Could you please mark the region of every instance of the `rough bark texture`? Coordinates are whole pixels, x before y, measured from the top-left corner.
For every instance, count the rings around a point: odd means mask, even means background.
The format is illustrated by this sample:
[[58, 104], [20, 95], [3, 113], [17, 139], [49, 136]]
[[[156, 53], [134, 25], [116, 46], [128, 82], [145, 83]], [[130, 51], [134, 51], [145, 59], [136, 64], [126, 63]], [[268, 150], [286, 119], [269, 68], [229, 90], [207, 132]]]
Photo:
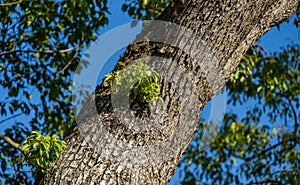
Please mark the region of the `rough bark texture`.
[[[214, 74], [216, 84], [207, 84], [207, 75], [203, 68], [199, 72], [199, 67], [187, 53], [176, 48], [162, 44], [149, 42], [133, 43], [128, 46], [127, 50], [120, 60], [127, 64], [143, 56], [158, 56], [170, 59], [180, 65], [192, 75], [192, 79], [185, 79], [193, 82], [193, 87], [186, 88], [188, 93], [192, 93], [192, 88], [197, 89], [197, 96], [200, 101], [194, 105], [199, 108], [195, 110], [187, 110], [194, 116], [185, 115], [180, 108], [180, 96], [173, 85], [161, 78], [161, 95], [167, 108], [167, 114], [163, 116], [161, 121], [157, 119], [158, 125], [155, 130], [149, 130], [142, 132], [136, 132], [119, 121], [116, 117], [111, 101], [111, 91], [108, 86], [102, 85], [98, 87], [94, 95], [90, 97], [65, 140], [68, 146], [54, 165], [41, 180], [39, 184], [104, 184], [166, 184], [174, 173], [179, 159], [192, 138], [194, 133], [197, 129], [197, 124], [199, 120], [199, 112], [205, 105], [222, 87], [240, 60], [245, 51], [265, 32], [278, 23], [289, 18], [296, 8], [297, 0], [210, 0], [189, 0], [181, 1], [177, 0], [160, 15], [159, 19], [177, 24], [194, 31], [207, 45], [217, 58], [219, 62], [213, 67], [218, 68], [219, 74]], [[94, 146], [109, 146], [109, 141], [105, 136], [99, 139], [98, 135], [104, 133], [104, 128], [117, 139], [132, 146], [148, 146], [164, 140], [172, 135], [176, 138], [184, 138], [184, 142], [176, 143], [177, 148], [171, 151], [167, 151], [164, 156], [170, 156], [166, 159], [160, 156], [160, 148], [156, 147], [156, 151], [139, 151], [143, 154], [136, 155], [136, 160], [140, 160], [139, 156], [143, 155], [152, 160], [144, 163], [134, 163], [112, 160], [102, 155], [104, 151]], [[165, 66], [155, 66], [156, 69], [171, 68], [173, 64], [167, 61]], [[90, 110], [96, 100], [97, 112]], [[179, 125], [179, 119], [186, 119], [185, 125]], [[124, 156], [135, 154], [122, 152]], [[120, 66], [116, 66], [115, 70], [123, 68]], [[148, 37], [142, 34], [138, 37]], [[91, 134], [81, 134], [86, 131]], [[132, 160], [132, 155], [127, 157]], [[117, 148], [112, 149], [117, 152]], [[174, 72], [173, 76], [178, 75]], [[185, 132], [188, 128], [189, 133]]]

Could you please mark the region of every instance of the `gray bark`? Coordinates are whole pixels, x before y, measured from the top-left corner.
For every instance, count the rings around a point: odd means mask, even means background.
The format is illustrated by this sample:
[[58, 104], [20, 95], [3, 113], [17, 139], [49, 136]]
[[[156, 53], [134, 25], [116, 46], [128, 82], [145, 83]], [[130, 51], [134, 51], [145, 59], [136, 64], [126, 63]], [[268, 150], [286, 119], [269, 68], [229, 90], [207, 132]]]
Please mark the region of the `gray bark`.
[[[177, 0], [160, 15], [158, 19], [174, 23], [184, 27], [196, 33], [216, 57], [217, 63], [211, 66], [219, 73], [212, 75], [214, 79], [209, 79], [207, 71], [196, 63], [194, 59], [185, 52], [174, 47], [163, 44], [150, 42], [134, 43], [129, 45], [125, 54], [119, 59], [129, 66], [130, 62], [143, 56], [156, 56], [171, 59], [175, 64], [166, 61], [164, 66], [158, 64], [154, 69], [170, 68], [176, 64], [182, 66], [187, 73], [192, 74], [192, 78], [187, 80], [192, 81], [193, 85], [185, 88], [189, 101], [193, 100], [193, 90], [196, 90], [198, 100], [194, 102], [196, 109], [181, 110], [180, 103], [185, 100], [180, 100], [180, 94], [173, 85], [163, 78], [161, 80], [161, 94], [167, 114], [162, 116], [162, 120], [158, 118], [153, 118], [158, 124], [157, 129], [137, 132], [118, 120], [111, 101], [111, 91], [107, 85], [97, 87], [96, 92], [89, 98], [76, 122], [65, 139], [67, 147], [54, 165], [41, 180], [40, 184], [154, 184], [166, 184], [174, 173], [181, 156], [197, 129], [197, 124], [199, 120], [199, 113], [210, 99], [222, 88], [225, 82], [238, 64], [243, 54], [258, 38], [273, 26], [289, 18], [295, 10], [297, 4], [297, 0], [214, 0], [189, 0], [181, 1]], [[124, 151], [119, 152], [117, 146], [111, 150], [112, 159], [105, 156], [101, 146], [113, 146], [118, 145], [104, 136], [99, 138], [104, 131], [108, 131], [117, 140], [134, 147], [149, 146], [165, 140], [169, 137], [178, 138], [171, 143], [176, 147], [169, 150], [158, 145], [152, 151], [140, 150], [136, 154]], [[148, 38], [161, 32], [158, 28], [150, 33], [146, 30], [136, 38]], [[172, 79], [180, 75], [172, 71]], [[96, 101], [97, 107], [97, 113], [92, 108]], [[121, 65], [116, 65], [115, 70], [123, 69]], [[185, 119], [185, 125], [181, 125], [180, 119]], [[123, 156], [117, 160], [114, 154]], [[138, 161], [124, 161], [127, 159], [135, 159]], [[149, 161], [141, 162], [142, 159], [149, 159]], [[125, 114], [125, 110], [118, 111]], [[135, 124], [128, 121], [127, 124]], [[168, 34], [162, 36], [167, 38]], [[212, 80], [216, 83], [211, 84]], [[187, 110], [190, 114], [186, 115]]]

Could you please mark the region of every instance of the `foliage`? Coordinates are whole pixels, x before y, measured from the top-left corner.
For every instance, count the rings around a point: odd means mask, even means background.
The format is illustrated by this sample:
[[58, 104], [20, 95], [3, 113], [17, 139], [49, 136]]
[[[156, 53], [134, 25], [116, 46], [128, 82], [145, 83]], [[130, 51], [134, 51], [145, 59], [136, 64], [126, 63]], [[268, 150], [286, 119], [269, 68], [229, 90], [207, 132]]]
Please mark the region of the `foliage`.
[[37, 172], [40, 172], [44, 173], [51, 167], [54, 160], [58, 157], [59, 157], [63, 150], [66, 146], [66, 142], [59, 140], [59, 137], [53, 133], [52, 137], [48, 136], [43, 136], [41, 133], [37, 131], [33, 131], [26, 139], [23, 146], [22, 147], [25, 152], [25, 159], [29, 164], [33, 165], [37, 168]]
[[[139, 102], [143, 104], [147, 103], [152, 100], [153, 104], [157, 99], [162, 99], [159, 97], [160, 91], [159, 74], [154, 70], [150, 70], [146, 64], [141, 61], [137, 66], [137, 64], [133, 64], [124, 69], [112, 72], [106, 75], [104, 82], [109, 84], [112, 89], [117, 93], [123, 92], [127, 93], [126, 95], [129, 99], [129, 103], [133, 103], [134, 101]], [[119, 64], [124, 66], [123, 62], [119, 62]]]
[[[160, 83], [159, 83], [157, 75], [153, 75], [151, 76], [146, 75], [141, 78], [138, 81], [132, 88], [132, 96], [139, 100], [141, 103], [145, 103], [151, 101], [155, 102], [155, 100], [159, 98]], [[132, 101], [134, 100], [129, 99]]]
[[[72, 77], [82, 55], [83, 51], [91, 42], [95, 40], [100, 28], [108, 23], [107, 15], [108, 11], [106, 0], [75, 0], [43, 1], [39, 0], [31, 1], [6, 1], [0, 0], [0, 81], [1, 95], [0, 108], [1, 124], [9, 123], [5, 127], [4, 135], [11, 138], [18, 143], [22, 143], [32, 130], [39, 130], [44, 135], [49, 135], [56, 134], [62, 138], [68, 128], [74, 121], [74, 116], [72, 104], [71, 90], [73, 85]], [[0, 176], [4, 181], [5, 184], [31, 184], [33, 180], [31, 176], [32, 171], [29, 167], [19, 163], [16, 159], [21, 158], [21, 152], [6, 143], [1, 141], [0, 145], [1, 155], [1, 164]], [[85, 67], [89, 63], [83, 62], [84, 65], [78, 67]]]
[[171, 0], [128, 0], [124, 1], [127, 2], [122, 6], [122, 10], [125, 12], [126, 12], [135, 19], [148, 20], [152, 19], [160, 15], [165, 8], [172, 2], [174, 2]]
[[187, 153], [181, 162], [183, 167], [184, 178], [181, 184], [283, 184], [296, 184], [300, 182], [300, 153], [299, 149], [300, 143], [300, 131], [299, 127], [300, 113], [299, 101], [300, 87], [300, 47], [297, 45], [290, 45], [279, 53], [272, 54], [266, 53], [260, 45], [252, 49], [246, 54], [226, 85], [228, 90], [228, 103], [237, 106], [245, 107], [245, 103], [251, 103], [252, 107], [248, 108], [244, 116], [239, 117], [233, 113], [226, 113], [223, 125], [218, 134], [210, 146], [205, 152], [199, 153], [198, 148], [201, 137], [201, 129], [194, 139], [193, 144], [188, 147]]

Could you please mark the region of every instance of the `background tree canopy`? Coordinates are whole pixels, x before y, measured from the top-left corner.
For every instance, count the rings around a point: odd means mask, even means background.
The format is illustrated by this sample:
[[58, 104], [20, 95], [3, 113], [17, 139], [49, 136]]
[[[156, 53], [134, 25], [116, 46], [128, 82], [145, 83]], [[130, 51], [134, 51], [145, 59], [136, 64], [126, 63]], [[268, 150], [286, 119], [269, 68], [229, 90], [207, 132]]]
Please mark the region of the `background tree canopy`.
[[[109, 2], [105, 0], [43, 1], [12, 1], [8, 2], [0, 0], [0, 82], [1, 96], [0, 103], [0, 126], [10, 123], [0, 135], [1, 164], [0, 175], [3, 184], [32, 184], [35, 176], [39, 176], [40, 165], [30, 162], [23, 150], [18, 144], [22, 145], [32, 131], [37, 130], [46, 135], [56, 134], [62, 138], [74, 120], [74, 113], [71, 102], [72, 77], [86, 48], [99, 36], [100, 29], [109, 23]], [[299, 129], [300, 115], [299, 106], [300, 80], [299, 76], [300, 62], [300, 49], [298, 45], [292, 45], [279, 52], [272, 54], [266, 53], [261, 46], [257, 45], [249, 50], [227, 84], [229, 103], [234, 105], [238, 103], [243, 105], [249, 100], [257, 102], [242, 119], [235, 113], [230, 113], [225, 116], [223, 127], [208, 150], [202, 153], [197, 152], [202, 130], [199, 130], [181, 162], [182, 184], [213, 183], [249, 183], [257, 184], [265, 182], [276, 183], [299, 183], [300, 179], [299, 162], [300, 158], [299, 149]], [[161, 0], [150, 1], [146, 0], [125, 0], [122, 9], [135, 19], [152, 19], [158, 16], [171, 1]], [[299, 10], [293, 23], [299, 27]], [[33, 137], [38, 141], [45, 137]], [[87, 96], [86, 92], [82, 92], [82, 96]], [[84, 62], [83, 68], [89, 63]]]
[[279, 52], [272, 55], [268, 54], [266, 55], [261, 46], [254, 47], [244, 56], [240, 64], [226, 85], [228, 95], [228, 104], [246, 106], [250, 100], [252, 106], [245, 108], [247, 111], [245, 115], [237, 114], [237, 112], [229, 113], [225, 115], [222, 127], [216, 138], [205, 152], [198, 153], [201, 136], [201, 129], [194, 139], [194, 143], [189, 146], [186, 154], [181, 162], [183, 169], [184, 177], [181, 184], [212, 184], [296, 184], [300, 183], [300, 149], [299, 151], [300, 138], [299, 134], [300, 106], [299, 96], [300, 92], [300, 47], [297, 45], [291, 45]]

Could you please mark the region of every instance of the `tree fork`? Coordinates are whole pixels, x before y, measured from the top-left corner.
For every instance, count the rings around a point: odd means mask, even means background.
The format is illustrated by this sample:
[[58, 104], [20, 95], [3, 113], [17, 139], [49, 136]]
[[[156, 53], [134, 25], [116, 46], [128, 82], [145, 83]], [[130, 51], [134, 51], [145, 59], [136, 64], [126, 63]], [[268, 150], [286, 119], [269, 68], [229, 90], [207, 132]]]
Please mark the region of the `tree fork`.
[[[133, 145], [145, 145], [156, 142], [167, 137], [176, 125], [179, 114], [178, 109], [178, 95], [167, 82], [162, 81], [162, 96], [168, 106], [168, 119], [164, 121], [163, 126], [153, 133], [149, 132], [143, 135], [139, 134], [133, 134], [129, 129], [125, 130], [123, 125], [119, 123], [114, 114], [111, 102], [111, 91], [108, 86], [100, 85], [84, 106], [79, 117], [65, 138], [67, 147], [51, 169], [36, 183], [43, 184], [140, 184], [166, 184], [174, 173], [181, 155], [191, 140], [194, 132], [197, 130], [198, 116], [190, 124], [190, 133], [174, 132], [177, 138], [188, 135], [176, 150], [172, 151], [172, 157], [165, 159], [157, 158], [154, 164], [125, 166], [115, 161], [107, 159], [95, 150], [94, 146], [104, 144], [100, 141], [95, 142], [93, 146], [87, 139], [93, 140], [93, 135], [101, 133], [95, 126], [101, 122], [106, 128], [118, 138], [127, 143], [133, 140]], [[220, 72], [220, 76], [216, 76], [216, 81], [226, 81], [238, 64], [245, 51], [263, 34], [273, 26], [289, 18], [296, 9], [298, 0], [255, 0], [245, 1], [235, 0], [227, 1], [214, 0], [210, 1], [204, 0], [176, 0], [169, 6], [157, 19], [174, 23], [193, 31], [205, 42], [217, 58], [219, 62], [216, 67]], [[198, 106], [200, 110], [194, 110], [193, 114], [199, 114], [205, 105], [222, 87], [225, 83], [215, 83], [211, 89], [205, 82], [205, 76], [193, 66], [193, 60], [189, 58], [187, 54], [172, 47], [150, 42], [130, 44], [119, 60], [128, 65], [132, 60], [145, 56], [153, 55], [171, 58], [193, 75], [193, 79], [201, 102]], [[82, 137], [79, 125], [90, 131], [91, 138]], [[90, 105], [95, 104], [97, 101], [97, 112], [90, 112]], [[121, 69], [121, 66], [117, 65], [114, 70]], [[142, 34], [138, 37], [148, 37]], [[152, 155], [151, 152], [144, 155]]]

